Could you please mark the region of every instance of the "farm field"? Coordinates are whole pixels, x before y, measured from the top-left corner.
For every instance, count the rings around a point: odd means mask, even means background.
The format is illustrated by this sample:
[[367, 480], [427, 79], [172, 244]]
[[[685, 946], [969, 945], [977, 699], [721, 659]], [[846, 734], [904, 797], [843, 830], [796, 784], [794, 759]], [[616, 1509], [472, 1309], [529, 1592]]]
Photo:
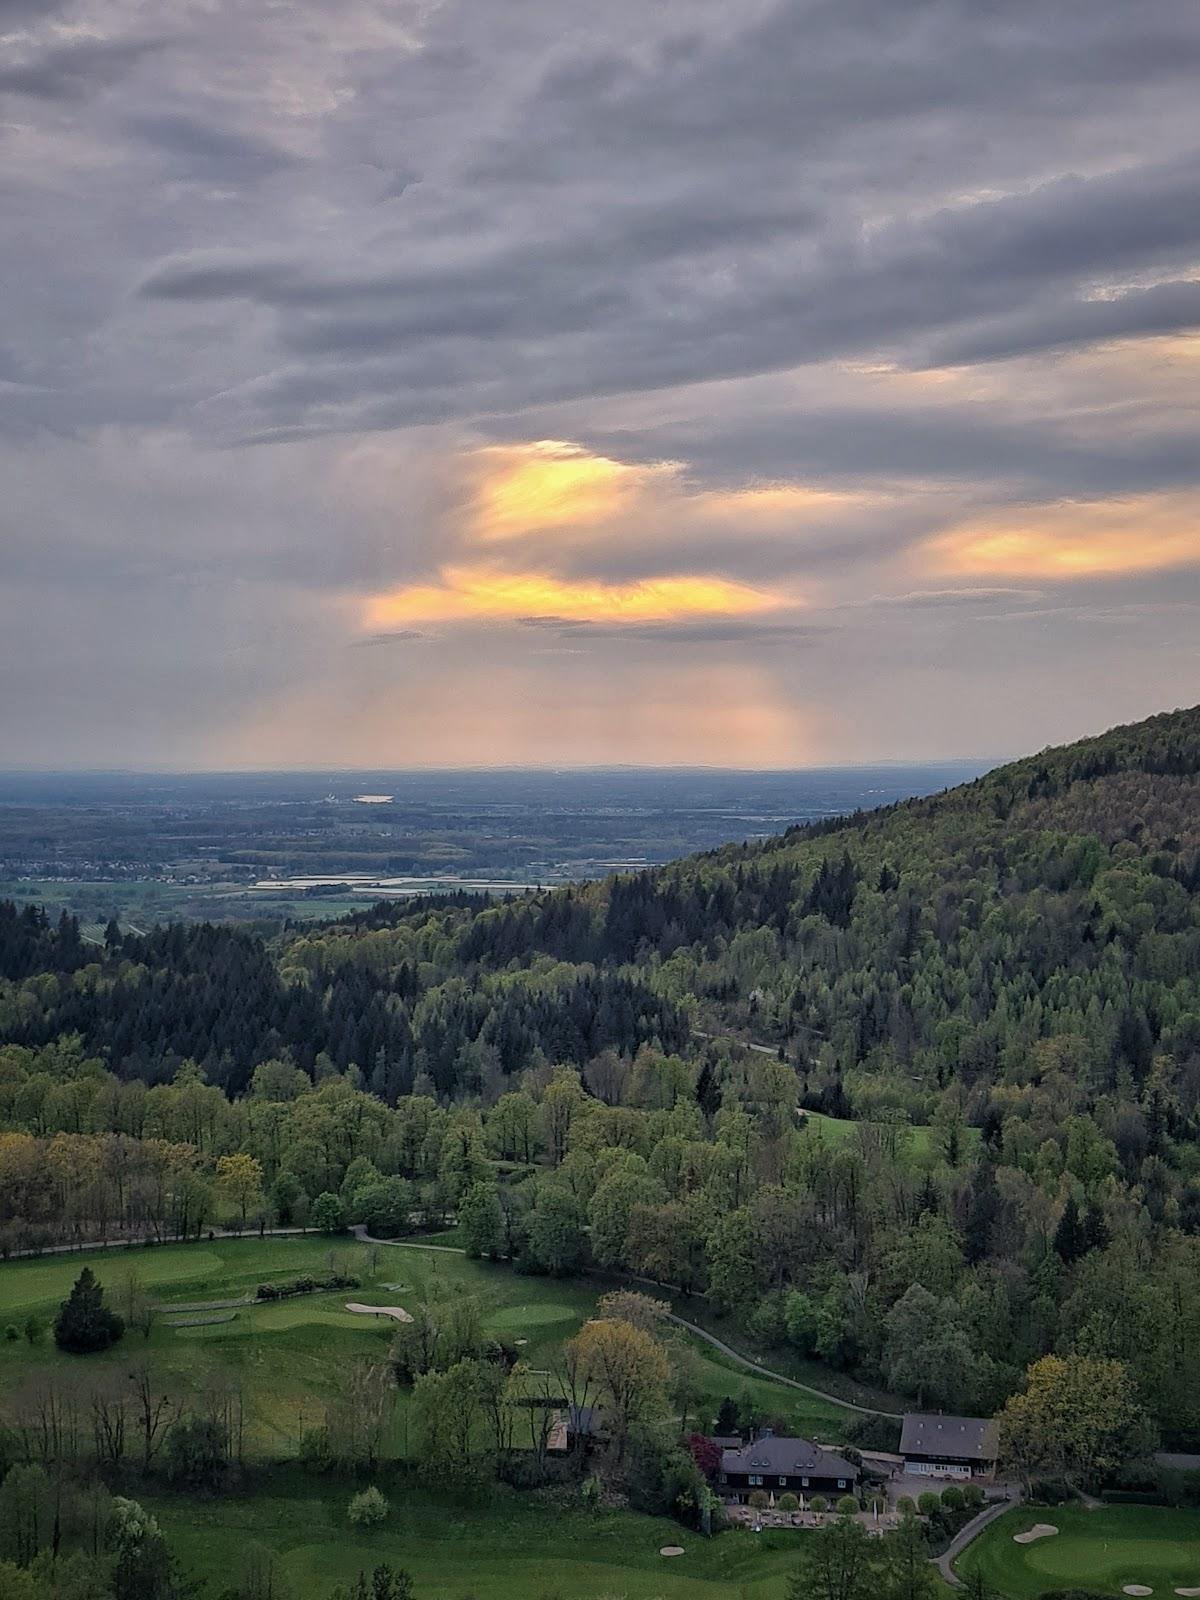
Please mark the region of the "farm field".
[[[1200, 1511], [1120, 1504], [1091, 1511], [1079, 1506], [1012, 1510], [992, 1523], [958, 1560], [956, 1570], [963, 1580], [979, 1573], [988, 1585], [1012, 1600], [1032, 1600], [1055, 1589], [1084, 1588], [1121, 1598], [1126, 1585], [1138, 1585], [1156, 1597], [1173, 1597], [1178, 1588], [1200, 1588]], [[1025, 1545], [1016, 1543], [1013, 1537], [1040, 1522], [1058, 1527], [1058, 1534]]]
[[[254, 1456], [279, 1460], [295, 1454], [303, 1430], [319, 1423], [340, 1370], [357, 1357], [384, 1359], [395, 1327], [390, 1321], [347, 1312], [346, 1301], [403, 1306], [462, 1293], [480, 1298], [485, 1329], [506, 1340], [525, 1340], [520, 1354], [534, 1369], [550, 1367], [562, 1345], [593, 1311], [600, 1285], [515, 1275], [506, 1265], [470, 1261], [462, 1256], [417, 1245], [368, 1245], [314, 1234], [104, 1250], [0, 1264], [0, 1327], [21, 1328], [32, 1314], [48, 1330], [38, 1344], [0, 1338], [0, 1402], [42, 1370], [79, 1371], [79, 1359], [57, 1352], [48, 1331], [55, 1312], [84, 1263], [93, 1269], [118, 1311], [131, 1271], [161, 1308], [147, 1339], [132, 1329], [114, 1350], [87, 1359], [89, 1371], [145, 1353], [183, 1396], [199, 1393], [207, 1383], [237, 1379], [247, 1400], [247, 1447]], [[737, 1367], [700, 1341], [687, 1338], [695, 1353], [705, 1421], [710, 1422], [723, 1395], [752, 1401], [802, 1435], [836, 1443], [846, 1416], [838, 1407]], [[333, 1264], [361, 1281], [357, 1291], [309, 1295], [284, 1302], [231, 1307], [233, 1320], [187, 1328], [168, 1325], [171, 1309], [252, 1295], [257, 1284], [328, 1271]], [[408, 1391], [400, 1389], [388, 1453], [406, 1457]]]

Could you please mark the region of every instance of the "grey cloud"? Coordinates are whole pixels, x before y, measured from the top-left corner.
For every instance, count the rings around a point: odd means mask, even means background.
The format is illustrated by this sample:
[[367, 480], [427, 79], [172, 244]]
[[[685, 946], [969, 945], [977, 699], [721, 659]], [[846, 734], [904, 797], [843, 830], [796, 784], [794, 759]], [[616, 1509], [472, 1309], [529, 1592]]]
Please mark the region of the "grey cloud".
[[625, 623], [584, 622], [548, 616], [519, 619], [524, 626], [547, 630], [571, 641], [614, 639], [677, 645], [741, 644], [783, 642], [803, 643], [811, 640], [821, 631], [809, 623], [781, 622], [751, 618]]
[[52, 101], [80, 99], [119, 80], [146, 55], [160, 46], [157, 40], [85, 39], [38, 50], [11, 64], [0, 66], [0, 92]]
[[130, 131], [164, 156], [177, 173], [198, 179], [232, 182], [252, 181], [295, 164], [295, 159], [269, 141], [232, 131], [181, 113], [133, 116], [128, 123]]
[[1005, 359], [1018, 355], [1099, 343], [1131, 337], [1177, 333], [1200, 328], [1200, 280], [1189, 279], [1129, 290], [1109, 299], [1055, 301], [932, 343], [925, 358], [929, 365], [947, 365]]

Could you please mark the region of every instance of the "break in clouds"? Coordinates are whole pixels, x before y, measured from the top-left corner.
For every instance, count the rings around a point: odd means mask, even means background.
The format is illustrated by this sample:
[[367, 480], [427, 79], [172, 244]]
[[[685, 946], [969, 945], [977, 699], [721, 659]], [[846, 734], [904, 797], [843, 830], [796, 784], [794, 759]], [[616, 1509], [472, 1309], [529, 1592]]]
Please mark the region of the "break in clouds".
[[138, 4], [131, 0], [0, 0], [0, 206], [5, 284], [0, 320], [0, 663], [5, 764], [315, 765], [647, 761], [771, 765], [886, 756], [995, 755], [1093, 728], [1101, 681], [1108, 721], [1195, 699], [1200, 669], [1200, 149], [1200, 11], [1187, 0], [757, 3], [455, 3]]

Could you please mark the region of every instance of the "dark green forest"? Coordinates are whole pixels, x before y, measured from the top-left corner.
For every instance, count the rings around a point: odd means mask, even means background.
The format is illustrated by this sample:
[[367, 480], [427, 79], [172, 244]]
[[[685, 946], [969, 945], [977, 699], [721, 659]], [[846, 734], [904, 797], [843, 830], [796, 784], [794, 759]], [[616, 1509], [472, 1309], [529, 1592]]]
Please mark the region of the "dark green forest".
[[593, 1263], [706, 1295], [764, 1348], [785, 1345], [931, 1406], [992, 1410], [1018, 1388], [1028, 1363], [1051, 1350], [1124, 1362], [1163, 1440], [1200, 1441], [1200, 709], [1193, 708], [1025, 759], [942, 795], [806, 827], [640, 873], [493, 904], [463, 894], [379, 906], [344, 921], [290, 930], [272, 943], [225, 927], [177, 925], [85, 944], [73, 920], [0, 906], [0, 1243], [9, 1251], [61, 1238], [199, 1229], [220, 1205], [220, 1158], [246, 1152], [262, 1179], [250, 1213], [290, 1221], [314, 1210], [390, 1232], [457, 1216], [479, 1253], [511, 1256], [524, 1270], [568, 1273]]

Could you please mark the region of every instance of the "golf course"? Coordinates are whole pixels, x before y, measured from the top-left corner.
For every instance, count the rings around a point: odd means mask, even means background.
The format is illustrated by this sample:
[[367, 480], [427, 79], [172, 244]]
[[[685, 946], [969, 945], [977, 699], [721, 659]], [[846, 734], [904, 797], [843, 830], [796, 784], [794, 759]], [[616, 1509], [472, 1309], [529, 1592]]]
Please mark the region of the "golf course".
[[[296, 1234], [110, 1250], [16, 1261], [0, 1264], [0, 1328], [21, 1329], [32, 1316], [46, 1332], [37, 1342], [0, 1337], [0, 1396], [7, 1398], [28, 1380], [51, 1369], [74, 1374], [79, 1360], [57, 1350], [47, 1334], [55, 1313], [84, 1264], [92, 1269], [119, 1310], [132, 1278], [157, 1307], [147, 1338], [131, 1329], [119, 1346], [89, 1359], [89, 1368], [145, 1356], [181, 1395], [199, 1395], [207, 1384], [237, 1381], [247, 1410], [246, 1448], [253, 1457], [279, 1462], [295, 1455], [302, 1431], [320, 1422], [338, 1373], [356, 1357], [384, 1358], [395, 1330], [394, 1319], [349, 1312], [347, 1303], [404, 1307], [464, 1295], [477, 1299], [486, 1331], [513, 1345], [532, 1369], [551, 1367], [561, 1347], [594, 1311], [600, 1288], [589, 1283], [519, 1275], [506, 1265], [474, 1261], [445, 1248], [363, 1244], [348, 1238]], [[700, 1341], [680, 1334], [691, 1349], [699, 1398], [694, 1423], [708, 1427], [723, 1396], [753, 1403], [801, 1435], [836, 1441], [849, 1413], [834, 1404], [749, 1372]], [[333, 1271], [356, 1278], [359, 1288], [265, 1303], [252, 1300], [258, 1286]], [[398, 1389], [388, 1453], [404, 1460], [409, 1390]]]
[[[956, 1568], [961, 1579], [980, 1574], [988, 1587], [1013, 1600], [1034, 1600], [1050, 1590], [1084, 1589], [1115, 1596], [1137, 1593], [1159, 1597], [1200, 1592], [1200, 1511], [1136, 1505], [1103, 1506], [1094, 1510], [1075, 1505], [1016, 1509], [993, 1521], [959, 1559]], [[1040, 1525], [1059, 1531], [1024, 1544], [1016, 1538]]]

